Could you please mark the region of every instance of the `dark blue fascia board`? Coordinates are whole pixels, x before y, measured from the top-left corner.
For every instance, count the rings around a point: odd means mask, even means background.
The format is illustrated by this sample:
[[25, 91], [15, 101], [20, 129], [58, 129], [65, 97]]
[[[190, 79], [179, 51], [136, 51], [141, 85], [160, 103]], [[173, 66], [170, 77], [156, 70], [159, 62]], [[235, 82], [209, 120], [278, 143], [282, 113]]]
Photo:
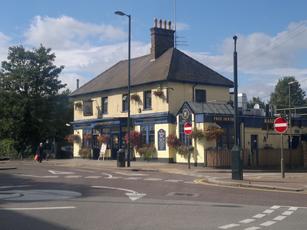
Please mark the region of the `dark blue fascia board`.
[[157, 113], [145, 114], [135, 115], [131, 116], [133, 121], [134, 125], [151, 124], [163, 124], [170, 123], [175, 124], [176, 122], [176, 118], [173, 114], [166, 112], [160, 112], [162, 113]]
[[101, 118], [103, 119], [98, 119], [84, 120], [71, 122], [71, 125], [72, 123], [74, 129], [85, 128], [92, 128], [100, 124], [107, 127], [107, 126], [111, 126], [122, 125], [122, 126], [126, 125], [127, 121], [126, 120], [128, 119], [124, 118]]

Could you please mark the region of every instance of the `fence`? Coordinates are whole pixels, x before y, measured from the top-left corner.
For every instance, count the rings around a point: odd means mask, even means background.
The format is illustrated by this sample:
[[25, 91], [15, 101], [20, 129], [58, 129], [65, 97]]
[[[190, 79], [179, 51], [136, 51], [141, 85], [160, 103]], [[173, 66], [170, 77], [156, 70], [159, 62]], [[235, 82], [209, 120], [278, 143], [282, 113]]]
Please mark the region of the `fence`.
[[[243, 149], [242, 156], [244, 167], [251, 168], [280, 168], [280, 149], [259, 149], [258, 154], [258, 163], [257, 158], [255, 153], [253, 154], [247, 149]], [[210, 149], [205, 151], [205, 163], [208, 167], [227, 168], [231, 168], [231, 150], [222, 150]], [[300, 145], [297, 149], [291, 149], [291, 160], [290, 158], [289, 150], [287, 149], [284, 150], [284, 161], [286, 166], [289, 166], [291, 161], [291, 167], [298, 167], [307, 166], [307, 146]]]

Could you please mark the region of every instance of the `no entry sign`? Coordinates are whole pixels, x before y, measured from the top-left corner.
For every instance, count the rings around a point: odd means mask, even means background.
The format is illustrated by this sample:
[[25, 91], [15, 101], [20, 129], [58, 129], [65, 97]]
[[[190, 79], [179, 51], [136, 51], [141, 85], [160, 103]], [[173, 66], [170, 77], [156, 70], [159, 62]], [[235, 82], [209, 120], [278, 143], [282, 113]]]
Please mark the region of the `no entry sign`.
[[274, 129], [276, 132], [281, 134], [286, 132], [288, 128], [288, 124], [287, 120], [281, 117], [277, 118], [274, 121]]
[[188, 135], [192, 134], [192, 127], [191, 123], [187, 122], [185, 122], [184, 125], [184, 132], [187, 136]]

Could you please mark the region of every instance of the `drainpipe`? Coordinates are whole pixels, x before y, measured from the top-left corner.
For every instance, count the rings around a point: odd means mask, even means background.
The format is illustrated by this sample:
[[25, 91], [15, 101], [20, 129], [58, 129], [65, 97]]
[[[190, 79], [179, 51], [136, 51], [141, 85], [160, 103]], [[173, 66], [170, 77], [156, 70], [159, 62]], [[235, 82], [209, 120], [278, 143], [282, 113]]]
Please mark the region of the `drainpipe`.
[[195, 99], [195, 88], [197, 85], [198, 84], [194, 84], [192, 87], [192, 100], [194, 103]]

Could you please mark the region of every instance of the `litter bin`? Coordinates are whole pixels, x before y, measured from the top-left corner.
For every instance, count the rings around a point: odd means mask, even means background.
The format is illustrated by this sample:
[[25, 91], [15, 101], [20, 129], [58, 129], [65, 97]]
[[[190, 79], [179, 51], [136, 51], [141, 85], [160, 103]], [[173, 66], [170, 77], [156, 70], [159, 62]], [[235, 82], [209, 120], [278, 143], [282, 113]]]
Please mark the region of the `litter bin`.
[[125, 153], [124, 149], [119, 149], [117, 152], [117, 167], [125, 167]]

